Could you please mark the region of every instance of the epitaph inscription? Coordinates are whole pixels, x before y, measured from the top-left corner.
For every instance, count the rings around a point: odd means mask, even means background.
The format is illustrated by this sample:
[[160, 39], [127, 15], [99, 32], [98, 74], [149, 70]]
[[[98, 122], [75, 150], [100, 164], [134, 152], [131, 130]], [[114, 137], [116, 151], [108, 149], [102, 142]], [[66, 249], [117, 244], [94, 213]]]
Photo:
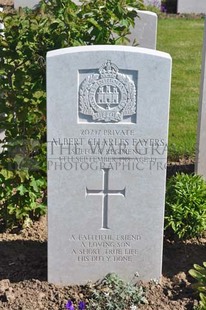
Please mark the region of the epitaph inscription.
[[79, 92], [79, 118], [80, 122], [86, 120], [94, 123], [98, 122], [109, 123], [125, 121], [134, 122], [134, 117], [136, 114], [136, 87], [134, 82], [129, 75], [120, 73], [118, 67], [109, 60], [107, 60], [100, 68], [98, 73], [93, 73], [87, 76], [80, 85]]
[[99, 262], [113, 262], [117, 263], [134, 262], [135, 256], [139, 256], [139, 248], [138, 250], [139, 243], [144, 242], [141, 238], [141, 236], [136, 234], [132, 235], [115, 235], [110, 232], [109, 234], [105, 234], [85, 235], [81, 234], [77, 235], [70, 235], [68, 238], [71, 245], [68, 254], [75, 258], [76, 262], [88, 263]]
[[103, 189], [97, 190], [99, 189], [90, 189], [86, 188], [86, 196], [91, 195], [98, 195], [102, 196], [102, 225], [101, 229], [109, 229], [108, 224], [108, 199], [110, 195], [120, 195], [124, 197], [125, 197], [126, 188], [125, 188], [121, 190], [113, 190], [109, 189], [109, 170], [111, 169], [105, 168], [103, 170], [102, 168], [103, 174]]

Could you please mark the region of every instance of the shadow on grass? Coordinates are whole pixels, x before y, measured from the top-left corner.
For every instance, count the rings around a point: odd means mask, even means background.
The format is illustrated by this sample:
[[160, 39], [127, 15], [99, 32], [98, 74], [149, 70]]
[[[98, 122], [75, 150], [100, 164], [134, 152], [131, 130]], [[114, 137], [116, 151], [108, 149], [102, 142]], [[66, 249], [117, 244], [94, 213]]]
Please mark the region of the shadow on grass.
[[45, 242], [42, 243], [40, 242], [28, 240], [28, 241], [17, 240], [13, 241], [0, 241], [0, 280], [4, 279], [8, 279], [12, 282], [17, 282], [25, 280], [36, 279], [43, 281], [47, 281], [47, 243]]

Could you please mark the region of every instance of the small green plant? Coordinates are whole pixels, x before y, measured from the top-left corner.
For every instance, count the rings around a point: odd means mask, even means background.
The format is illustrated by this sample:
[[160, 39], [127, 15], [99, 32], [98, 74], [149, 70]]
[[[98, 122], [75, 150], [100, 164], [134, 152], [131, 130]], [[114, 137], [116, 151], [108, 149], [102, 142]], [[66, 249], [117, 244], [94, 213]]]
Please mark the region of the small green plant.
[[172, 230], [172, 232], [180, 238], [188, 238], [197, 237], [201, 235], [206, 229], [206, 183], [202, 177], [197, 175], [190, 175], [182, 173], [178, 173], [169, 180], [167, 184], [166, 197], [165, 224], [165, 230]]
[[197, 264], [194, 264], [194, 269], [189, 270], [189, 274], [198, 281], [197, 283], [193, 284], [193, 288], [199, 292], [200, 301], [199, 303], [198, 310], [205, 310], [206, 308], [206, 262], [203, 262], [203, 267]]
[[122, 280], [115, 274], [108, 274], [100, 283], [95, 285], [91, 287], [91, 296], [87, 304], [87, 308], [91, 310], [101, 310], [103, 309], [112, 310], [136, 309], [139, 304], [147, 302], [144, 296], [144, 293], [142, 287], [133, 285], [132, 283], [126, 283]]

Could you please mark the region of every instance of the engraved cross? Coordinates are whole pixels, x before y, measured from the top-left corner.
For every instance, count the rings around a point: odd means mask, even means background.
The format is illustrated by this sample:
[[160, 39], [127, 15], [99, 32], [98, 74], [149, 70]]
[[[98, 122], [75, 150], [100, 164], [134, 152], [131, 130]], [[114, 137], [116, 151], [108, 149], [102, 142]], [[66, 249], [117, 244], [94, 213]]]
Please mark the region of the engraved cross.
[[101, 229], [109, 229], [108, 224], [108, 200], [109, 196], [121, 196], [125, 197], [126, 188], [125, 188], [121, 190], [113, 190], [109, 189], [109, 168], [103, 168], [103, 189], [90, 189], [86, 188], [86, 196], [92, 195], [96, 196], [97, 195], [102, 196], [102, 225]]

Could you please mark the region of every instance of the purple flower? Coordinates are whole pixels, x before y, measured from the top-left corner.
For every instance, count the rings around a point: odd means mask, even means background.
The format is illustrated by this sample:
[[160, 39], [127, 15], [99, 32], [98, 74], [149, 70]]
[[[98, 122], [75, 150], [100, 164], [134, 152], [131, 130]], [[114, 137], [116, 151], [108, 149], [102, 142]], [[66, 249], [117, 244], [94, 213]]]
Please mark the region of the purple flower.
[[165, 5], [163, 4], [161, 4], [161, 12], [166, 13], [167, 13], [167, 10]]
[[85, 302], [81, 301], [80, 301], [78, 305], [78, 309], [80, 310], [84, 310], [85, 308]]
[[73, 304], [71, 300], [70, 300], [66, 303], [65, 308], [69, 310], [74, 310], [74, 308]]

